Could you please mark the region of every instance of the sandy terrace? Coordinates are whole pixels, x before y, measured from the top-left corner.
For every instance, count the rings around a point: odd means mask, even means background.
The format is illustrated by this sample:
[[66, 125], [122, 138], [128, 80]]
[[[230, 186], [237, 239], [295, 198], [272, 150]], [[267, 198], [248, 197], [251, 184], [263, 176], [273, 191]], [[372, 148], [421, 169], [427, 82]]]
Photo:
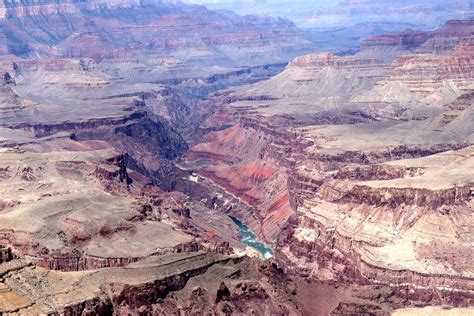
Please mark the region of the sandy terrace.
[[360, 183], [369, 186], [379, 188], [383, 187], [402, 188], [419, 188], [435, 190], [451, 188], [455, 186], [462, 186], [471, 185], [474, 189], [474, 146], [473, 146], [455, 151], [450, 151], [422, 158], [394, 161], [386, 164], [398, 166], [422, 168], [422, 174], [417, 176], [398, 179], [379, 181], [371, 181]]

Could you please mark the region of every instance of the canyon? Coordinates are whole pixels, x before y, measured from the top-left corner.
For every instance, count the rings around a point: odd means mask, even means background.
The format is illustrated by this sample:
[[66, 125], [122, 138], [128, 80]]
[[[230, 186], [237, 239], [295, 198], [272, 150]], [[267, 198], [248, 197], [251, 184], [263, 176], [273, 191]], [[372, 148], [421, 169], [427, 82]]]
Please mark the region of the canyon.
[[[237, 14], [174, 1], [0, 1], [0, 265], [0, 315], [248, 315], [401, 315], [436, 311], [466, 314], [473, 311], [474, 283], [472, 260], [474, 189], [473, 171], [474, 163], [474, 20], [469, 18], [449, 20], [435, 29], [413, 24], [414, 29], [394, 29], [390, 32], [360, 32], [360, 40], [326, 45], [285, 18]], [[409, 21], [410, 13], [382, 9], [376, 4], [369, 13], [365, 1], [344, 1], [336, 11], [372, 23], [373, 13]], [[448, 12], [447, 17], [470, 12], [466, 4], [441, 4], [424, 6], [421, 13], [435, 15]], [[417, 3], [410, 12], [421, 10]]]
[[[254, 210], [251, 216], [238, 209], [230, 212], [241, 218], [268, 243], [274, 245], [276, 259], [286, 267], [288, 273], [298, 275], [305, 279], [387, 286], [399, 297], [421, 304], [431, 303], [469, 306], [472, 299], [472, 213], [474, 189], [469, 165], [472, 158], [473, 143], [472, 114], [472, 34], [470, 21], [451, 21], [435, 32], [421, 32], [415, 52], [404, 52], [390, 61], [368, 57], [364, 47], [355, 56], [341, 57], [329, 53], [308, 55], [296, 58], [279, 74], [267, 80], [221, 92], [213, 96], [214, 114], [207, 119], [203, 128], [221, 125], [220, 130], [211, 132], [190, 149], [186, 158], [202, 167], [197, 173], [238, 196]], [[392, 44], [382, 37], [368, 39], [373, 44], [371, 50], [385, 52]], [[426, 51], [435, 38], [437, 43], [451, 43], [439, 51]], [[379, 302], [374, 305], [383, 313], [383, 308]]]

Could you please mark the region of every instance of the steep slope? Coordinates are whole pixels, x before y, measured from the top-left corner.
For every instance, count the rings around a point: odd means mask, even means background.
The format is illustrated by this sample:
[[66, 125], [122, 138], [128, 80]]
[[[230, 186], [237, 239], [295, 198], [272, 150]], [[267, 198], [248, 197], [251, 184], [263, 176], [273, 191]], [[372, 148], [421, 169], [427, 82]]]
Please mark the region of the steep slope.
[[[27, 145], [23, 147], [26, 151], [2, 150], [2, 184], [1, 195], [8, 198], [2, 202], [12, 207], [3, 208], [1, 216], [2, 243], [12, 247], [16, 256], [35, 258], [42, 267], [67, 271], [97, 268], [118, 265], [146, 257], [158, 251], [172, 251], [173, 248], [191, 241], [191, 237], [175, 231], [172, 226], [161, 223], [161, 210], [155, 210], [146, 221], [145, 202], [133, 197], [138, 195], [143, 185], [129, 177], [125, 170], [117, 166], [102, 164], [108, 160], [120, 162], [121, 157], [110, 149], [106, 143], [97, 141], [79, 142], [68, 140], [61, 140], [54, 142], [47, 142], [40, 145]], [[136, 246], [128, 245], [127, 238], [133, 238]], [[134, 182], [132, 194], [128, 194], [127, 189]], [[162, 239], [163, 234], [170, 238]]]
[[165, 177], [165, 186], [173, 186], [173, 178], [189, 178], [192, 172], [178, 171], [172, 162], [188, 147], [166, 119], [153, 114], [153, 109], [145, 104], [162, 95], [167, 95], [168, 87], [160, 85], [125, 86], [101, 73], [85, 71], [78, 61], [31, 63], [20, 61], [8, 69], [16, 77], [1, 84], [0, 123], [0, 288], [0, 313], [40, 314], [45, 313], [160, 313], [201, 311], [216, 312], [232, 310], [279, 313], [297, 312], [299, 304], [290, 293], [295, 289], [278, 284], [291, 284], [276, 266], [249, 259], [246, 254], [257, 256], [240, 243], [238, 228], [226, 215], [189, 196], [175, 191], [166, 192], [153, 185]]
[[[254, 262], [247, 258], [201, 253], [157, 256], [119, 268], [104, 269], [84, 272], [64, 272], [50, 271], [32, 266], [30, 262], [19, 260], [11, 261], [0, 268], [2, 279], [0, 297], [0, 310], [5, 313], [36, 314], [58, 313], [114, 315], [129, 314], [148, 314], [193, 313], [205, 311], [209, 313], [228, 313], [236, 310], [247, 313], [294, 313], [299, 311], [287, 287], [281, 287], [279, 292], [275, 291], [275, 285], [286, 279], [283, 275], [270, 266], [265, 266], [266, 271], [259, 270]], [[43, 285], [40, 291], [37, 286], [38, 282]]]
[[188, 6], [167, 1], [152, 2], [120, 1], [116, 2], [106, 1], [85, 0], [63, 2], [49, 1], [39, 4], [35, 2], [10, 3], [2, 1], [3, 11], [0, 16], [1, 38], [0, 46], [6, 46], [8, 54], [23, 56], [48, 56], [74, 58], [92, 58], [97, 61], [105, 59], [115, 59], [145, 62], [166, 56], [172, 56], [182, 62], [192, 61], [201, 63], [222, 64], [239, 63], [244, 65], [285, 61], [298, 51], [310, 44], [292, 23], [283, 19], [259, 18], [252, 16], [241, 17], [230, 13], [221, 13], [210, 11], [200, 6]]
[[[230, 310], [261, 313], [298, 313], [300, 304], [291, 293], [296, 290], [275, 263], [262, 263], [259, 253], [242, 243], [238, 225], [211, 202], [214, 192], [196, 189], [192, 170], [179, 169], [177, 162], [189, 146], [182, 136], [193, 131], [191, 108], [211, 91], [245, 82], [251, 83], [266, 78], [283, 67], [278, 64], [253, 67], [248, 65], [285, 61], [309, 44], [291, 23], [282, 19], [247, 17], [209, 11], [202, 7], [156, 2], [99, 1], [47, 2], [2, 2], [0, 24], [0, 221], [0, 314], [78, 313], [83, 314], [193, 313], [199, 311], [226, 313]], [[123, 276], [113, 281], [115, 275]]]
[[[199, 176], [209, 179], [239, 197], [250, 206], [251, 215], [243, 215], [241, 211], [230, 209], [275, 247], [275, 256], [288, 272], [310, 280], [339, 281], [362, 285], [375, 284], [389, 287], [392, 292], [372, 306], [360, 302], [342, 303], [334, 310], [334, 314], [368, 313], [378, 309], [382, 313], [382, 302], [394, 297], [421, 304], [448, 304], [468, 307], [474, 287], [469, 251], [472, 240], [472, 148], [474, 144], [473, 113], [473, 87], [472, 42], [463, 25], [469, 22], [449, 22], [449, 27], [461, 29], [450, 33], [456, 46], [441, 53], [420, 52], [398, 57], [391, 63], [360, 57], [337, 57], [331, 54], [309, 55], [297, 58], [280, 74], [265, 81], [216, 94], [208, 104], [214, 106], [213, 114], [201, 127], [205, 130], [212, 126], [217, 130], [197, 140], [186, 156], [197, 167]], [[274, 207], [275, 199], [284, 193], [288, 205], [284, 217], [280, 207]]]
[[[445, 54], [431, 54], [421, 53], [399, 56], [391, 64], [373, 58], [353, 57], [338, 57], [331, 54], [316, 54], [299, 57], [292, 61], [283, 72], [270, 79], [251, 86], [238, 89], [229, 96], [234, 108], [254, 109], [264, 115], [282, 115], [289, 114], [302, 120], [318, 122], [331, 121], [363, 121], [367, 119], [383, 120], [388, 119], [420, 119], [432, 116], [442, 111], [442, 106], [448, 104], [464, 93], [469, 93], [473, 90], [472, 40], [466, 40], [463, 33], [461, 39], [457, 38], [458, 45]], [[459, 28], [465, 31], [461, 22]]]
[[394, 34], [375, 36], [366, 39], [362, 41], [360, 50], [357, 55], [361, 57], [369, 56], [390, 62], [399, 55], [404, 54], [418, 53], [437, 54], [449, 52], [456, 46], [473, 38], [474, 19], [466, 19], [464, 20], [449, 20], [440, 28], [433, 31], [418, 31], [411, 29], [407, 29], [399, 33]]

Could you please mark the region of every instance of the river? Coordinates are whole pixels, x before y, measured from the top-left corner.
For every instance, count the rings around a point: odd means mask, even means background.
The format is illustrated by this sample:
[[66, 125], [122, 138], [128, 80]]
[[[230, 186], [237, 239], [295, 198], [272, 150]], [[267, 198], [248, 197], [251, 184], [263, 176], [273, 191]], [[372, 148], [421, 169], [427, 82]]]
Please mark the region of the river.
[[259, 252], [265, 259], [270, 259], [273, 255], [273, 250], [269, 247], [263, 243], [259, 241], [255, 233], [251, 231], [249, 227], [243, 223], [237, 218], [229, 215], [229, 218], [239, 227], [242, 237], [241, 242], [242, 242], [252, 248]]

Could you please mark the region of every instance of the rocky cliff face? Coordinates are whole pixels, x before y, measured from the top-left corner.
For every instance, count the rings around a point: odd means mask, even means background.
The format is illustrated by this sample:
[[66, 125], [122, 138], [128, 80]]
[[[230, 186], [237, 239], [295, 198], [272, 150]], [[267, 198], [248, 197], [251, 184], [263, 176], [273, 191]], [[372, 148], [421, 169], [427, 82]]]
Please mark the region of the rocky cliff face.
[[[84, 2], [10, 3], [2, 5], [0, 57], [1, 80], [0, 87], [0, 218], [0, 313], [52, 314], [57, 313], [95, 314], [190, 313], [205, 311], [216, 314], [239, 310], [260, 313], [296, 313], [300, 305], [291, 293], [294, 289], [278, 286], [291, 281], [282, 274], [282, 270], [244, 255], [259, 256], [241, 244], [238, 228], [228, 217], [203, 197], [212, 197], [211, 193], [195, 185], [192, 170], [181, 169], [177, 163], [189, 147], [185, 139], [195, 128], [191, 114], [199, 99], [218, 89], [244, 82], [251, 83], [267, 77], [283, 66], [278, 64], [243, 68], [236, 66], [287, 60], [293, 53], [308, 44], [293, 24], [281, 19], [246, 17], [212, 12], [203, 8], [164, 3], [82, 1]], [[143, 264], [127, 280], [108, 281], [137, 264]], [[280, 52], [272, 43], [276, 38], [289, 39]], [[82, 275], [89, 275], [95, 283], [77, 284]], [[162, 277], [157, 275], [163, 266], [170, 267], [170, 274]], [[48, 289], [40, 292], [35, 282], [39, 277]], [[186, 260], [193, 262], [196, 255], [200, 264], [179, 267]], [[255, 173], [254, 182], [264, 181], [266, 171], [261, 175]], [[103, 277], [95, 278], [95, 271], [109, 271]], [[58, 274], [51, 279], [41, 277], [44, 273]], [[146, 274], [147, 278], [137, 282], [136, 276]], [[224, 283], [225, 295], [218, 293]]]
[[[7, 269], [0, 270], [2, 278], [0, 298], [9, 300], [6, 307], [0, 305], [4, 314], [25, 313], [32, 314], [47, 313], [119, 315], [128, 314], [192, 313], [206, 311], [214, 314], [231, 312], [237, 310], [244, 312], [298, 313], [297, 306], [291, 296], [291, 289], [287, 286], [281, 287], [278, 295], [275, 290], [276, 280], [282, 281], [286, 278], [281, 272], [273, 271], [271, 265], [259, 267], [251, 259], [199, 253], [151, 257], [143, 262], [130, 264], [123, 268], [107, 269], [79, 274], [56, 272], [43, 273], [47, 270], [33, 267], [30, 263], [19, 260], [10, 262]], [[32, 282], [40, 282], [45, 285], [40, 292]], [[258, 275], [260, 276], [260, 281], [248, 281]], [[223, 296], [222, 289], [228, 289]], [[58, 285], [57, 279], [64, 281]]]
[[293, 211], [290, 204], [286, 175], [282, 172], [284, 168], [279, 161], [266, 152], [274, 136], [248, 126], [235, 125], [230, 128], [213, 134], [217, 141], [200, 144], [192, 148], [187, 156], [189, 160], [205, 160], [218, 161], [218, 163], [200, 170], [199, 174], [212, 180], [227, 191], [241, 198], [242, 202], [254, 208], [253, 213], [234, 211], [234, 215], [244, 219], [255, 231], [260, 231], [264, 239], [268, 241], [274, 241], [278, 233], [278, 227], [284, 224]]
[[149, 59], [171, 55], [182, 61], [197, 61], [201, 63], [221, 63], [240, 62], [246, 64], [285, 61], [297, 51], [310, 44], [299, 30], [290, 22], [282, 19], [247, 17], [209, 11], [203, 7], [181, 5], [166, 1], [152, 2], [134, 1], [92, 1], [37, 2], [3, 2], [0, 13], [1, 37], [0, 46], [6, 46], [8, 54], [27, 56], [39, 55], [72, 58], [92, 58], [98, 62], [105, 59], [136, 60], [139, 55], [143, 59]]
[[[467, 253], [473, 229], [469, 224], [472, 211], [472, 180], [469, 172], [472, 158], [473, 131], [466, 119], [471, 118], [472, 98], [471, 32], [464, 27], [471, 22], [451, 22], [434, 34], [449, 34], [456, 44], [439, 53], [420, 52], [397, 57], [393, 63], [358, 57], [337, 57], [330, 54], [316, 54], [297, 58], [280, 74], [266, 81], [237, 89], [214, 97], [217, 109], [202, 127], [214, 126], [217, 120], [226, 123], [190, 149], [188, 159], [207, 163], [198, 172], [251, 205], [254, 218], [242, 217], [264, 238], [275, 236], [276, 258], [288, 272], [308, 279], [356, 283], [362, 287], [376, 284], [390, 288], [394, 297], [426, 304], [430, 302], [467, 306], [472, 294], [473, 281]], [[340, 305], [335, 313], [382, 309], [380, 302], [370, 307], [351, 303]], [[287, 217], [280, 217], [282, 209], [273, 207], [274, 199], [281, 192], [285, 192], [290, 210]], [[410, 45], [420, 47], [427, 42], [426, 38], [414, 34]], [[259, 170], [258, 176], [254, 173], [247, 174], [245, 170]], [[365, 112], [355, 113], [359, 104]], [[371, 115], [364, 115], [368, 108], [372, 108]], [[347, 80], [349, 89], [342, 88]]]
[[465, 27], [471, 22], [465, 21], [461, 23], [447, 22], [463, 30], [458, 34], [451, 30], [444, 38], [452, 44], [448, 51], [439, 54], [420, 52], [396, 57], [393, 62], [379, 60], [376, 54], [372, 57], [359, 54], [349, 57], [342, 57], [327, 53], [302, 56], [292, 60], [284, 71], [271, 79], [251, 86], [239, 89], [231, 93], [232, 107], [246, 109], [251, 108], [265, 116], [290, 114], [307, 124], [343, 123], [366, 122], [370, 120], [378, 121], [424, 119], [443, 112], [443, 107], [449, 104], [462, 95], [472, 91], [472, 39], [472, 31]]
[[358, 55], [363, 56], [369, 56], [376, 57], [380, 59], [390, 61], [401, 54], [419, 53], [434, 54], [441, 54], [451, 51], [455, 46], [472, 39], [473, 27], [474, 23], [471, 18], [466, 20], [448, 20], [443, 27], [430, 32], [417, 31], [413, 30], [407, 30], [397, 34], [375, 36], [364, 40], [361, 46], [361, 49]]

